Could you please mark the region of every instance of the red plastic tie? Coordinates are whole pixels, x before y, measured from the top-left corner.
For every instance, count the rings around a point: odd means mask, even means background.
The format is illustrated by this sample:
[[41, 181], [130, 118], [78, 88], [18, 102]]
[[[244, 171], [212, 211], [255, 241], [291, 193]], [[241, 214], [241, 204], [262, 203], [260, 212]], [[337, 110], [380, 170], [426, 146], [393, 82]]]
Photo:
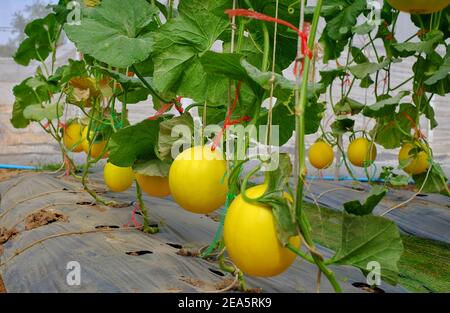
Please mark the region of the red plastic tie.
[[244, 116], [240, 118], [235, 120], [231, 120], [231, 117], [237, 105], [237, 104], [239, 97], [241, 87], [241, 83], [239, 80], [236, 88], [234, 100], [232, 106], [228, 111], [225, 119], [224, 124], [220, 132], [217, 134], [211, 147], [211, 151], [215, 151], [220, 142], [221, 139], [227, 127], [238, 124], [243, 122], [247, 122], [251, 120], [251, 117], [247, 116]]
[[[230, 18], [234, 16], [242, 16], [250, 18], [259, 20], [272, 22], [283, 25], [295, 31], [301, 39], [301, 51], [302, 55], [306, 56], [311, 60], [313, 55], [307, 44], [310, 25], [308, 22], [303, 25], [304, 30], [303, 31], [299, 29], [290, 23], [286, 21], [279, 19], [260, 13], [251, 10], [243, 9], [229, 9], [224, 11]], [[297, 60], [294, 65], [294, 74], [297, 75]], [[304, 58], [301, 62], [302, 66], [301, 73], [303, 72], [304, 62]]]
[[402, 113], [405, 117], [405, 118], [411, 122], [413, 126], [412, 127], [416, 132], [416, 133], [420, 138], [424, 139], [427, 137], [417, 128], [417, 124], [416, 123], [407, 113], [403, 112]]
[[154, 115], [148, 118], [148, 120], [155, 120], [157, 119], [169, 110], [170, 110], [173, 105], [174, 105], [177, 111], [181, 114], [183, 114], [184, 110], [182, 107], [181, 102], [182, 97], [178, 96], [175, 102], [171, 102], [163, 105]]
[[133, 210], [131, 218], [131, 221], [124, 225], [124, 227], [129, 227], [132, 221], [134, 225], [134, 227], [138, 229], [142, 227], [142, 225], [140, 225], [136, 219], [136, 213], [139, 209], [140, 211], [140, 205], [137, 203], [134, 210]]

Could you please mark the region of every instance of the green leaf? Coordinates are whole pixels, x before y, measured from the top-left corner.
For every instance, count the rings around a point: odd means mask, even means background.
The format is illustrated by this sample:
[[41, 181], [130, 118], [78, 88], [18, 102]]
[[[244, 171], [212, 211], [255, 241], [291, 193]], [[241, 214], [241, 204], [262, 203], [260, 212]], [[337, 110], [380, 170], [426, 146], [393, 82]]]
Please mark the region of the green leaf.
[[334, 80], [338, 77], [342, 78], [345, 74], [345, 69], [342, 67], [338, 67], [340, 68], [324, 71], [320, 71], [321, 78], [320, 83], [323, 87], [321, 90], [321, 94], [322, 93], [326, 92], [326, 88], [332, 84]]
[[449, 73], [450, 69], [450, 47], [447, 52], [445, 59], [440, 56], [437, 52], [432, 52], [425, 57], [427, 58], [419, 57], [413, 67], [416, 79], [418, 82], [424, 81], [425, 83], [424, 88], [426, 92], [433, 93], [443, 96], [450, 92], [450, 77]]
[[173, 144], [181, 138], [181, 134], [177, 137], [172, 135], [172, 131], [175, 127], [184, 126], [189, 129], [191, 134], [195, 133], [194, 132], [194, 122], [192, 117], [189, 113], [184, 113], [183, 115], [175, 117], [165, 120], [160, 123], [159, 135], [158, 144], [158, 155], [161, 160], [172, 160], [172, 155], [171, 151]]
[[133, 167], [133, 170], [138, 173], [141, 174], [149, 176], [168, 177], [170, 168], [170, 163], [165, 162], [158, 159], [153, 159], [148, 161], [140, 163], [135, 163]]
[[435, 112], [429, 100], [429, 98], [424, 95], [421, 96], [417, 94], [414, 94], [412, 98], [414, 103], [418, 108], [420, 112], [420, 113], [424, 114], [426, 118], [430, 121], [430, 125], [431, 129], [434, 129], [438, 124], [438, 123], [435, 117]]
[[24, 128], [28, 126], [30, 121], [23, 114], [26, 107], [36, 104], [41, 105], [51, 100], [51, 94], [57, 91], [56, 87], [54, 85], [48, 84], [42, 76], [37, 76], [28, 78], [13, 88], [13, 93], [15, 97], [15, 101], [13, 107], [12, 117], [11, 121], [12, 125], [16, 128]]
[[219, 75], [209, 74], [205, 71], [199, 59], [196, 58], [191, 64], [191, 65], [184, 73], [179, 84], [177, 92], [180, 96], [191, 98], [198, 102], [202, 102], [206, 101], [209, 105], [219, 105], [227, 103], [228, 85], [228, 79]]
[[182, 96], [191, 98], [198, 102], [206, 101], [212, 104], [220, 104], [226, 98], [227, 92], [226, 78], [216, 77], [205, 72], [199, 58], [208, 51], [223, 32], [230, 26], [225, 14], [221, 17], [209, 13], [225, 6], [225, 0], [216, 1], [210, 0], [182, 1], [179, 6], [179, 16], [172, 19], [155, 32], [154, 75], [156, 89], [164, 93], [170, 91]]
[[407, 186], [409, 182], [409, 177], [405, 175], [396, 175], [390, 179], [389, 182], [392, 186], [400, 187], [403, 186]]
[[325, 64], [329, 62], [331, 60], [337, 60], [341, 55], [347, 45], [348, 41], [346, 40], [340, 40], [336, 41], [332, 39], [329, 37], [327, 32], [323, 32], [322, 35], [319, 40], [320, 45], [323, 47], [324, 52], [323, 59], [323, 63]]
[[356, 215], [366, 215], [371, 214], [378, 203], [383, 199], [386, 194], [388, 190], [383, 186], [378, 185], [374, 185], [371, 190], [369, 195], [363, 204], [358, 200], [350, 201], [343, 204], [345, 211], [348, 213]]
[[241, 64], [241, 60], [243, 59], [243, 55], [235, 53], [219, 53], [211, 51], [206, 51], [200, 58], [201, 63], [204, 69], [207, 73], [220, 75], [236, 80], [244, 81], [245, 80], [250, 80], [246, 70]]
[[52, 51], [52, 47], [57, 35], [57, 22], [54, 14], [50, 14], [45, 17], [40, 19], [35, 19], [26, 26], [24, 32], [28, 36], [20, 45], [13, 57], [16, 62], [21, 65], [28, 66], [31, 60], [35, 60], [42, 61], [46, 60], [49, 55]]
[[152, 51], [153, 43], [153, 37], [151, 33], [142, 32], [152, 21], [153, 15], [158, 12], [158, 8], [154, 7], [144, 0], [134, 0], [133, 5], [121, 0], [103, 0], [101, 5], [92, 9], [89, 15], [84, 17], [81, 21], [81, 25], [65, 25], [65, 31], [70, 40], [74, 42], [78, 49], [82, 52], [90, 55], [100, 61], [115, 67], [124, 68], [147, 59]]
[[349, 71], [357, 78], [359, 79], [363, 79], [369, 75], [374, 73], [382, 69], [389, 64], [390, 60], [389, 59], [385, 59], [380, 63], [376, 63], [366, 62], [349, 67]]
[[347, 132], [351, 132], [353, 129], [355, 122], [354, 120], [347, 118], [339, 118], [331, 124], [331, 128], [334, 135], [337, 136], [345, 134]]
[[325, 2], [323, 6], [330, 6], [326, 11], [325, 19], [327, 23], [321, 37], [320, 37], [319, 41], [324, 50], [324, 58], [323, 62], [326, 63], [330, 60], [335, 60], [339, 58], [342, 52], [348, 43], [348, 39], [353, 35], [352, 32], [354, 25], [356, 25], [358, 16], [366, 10], [367, 4], [365, 0], [345, 1], [340, 1], [330, 0], [329, 2]]
[[279, 165], [275, 171], [268, 172], [268, 188], [262, 197], [256, 201], [260, 203], [271, 207], [275, 218], [277, 233], [279, 239], [283, 245], [287, 245], [289, 242], [289, 238], [297, 235], [297, 228], [295, 223], [293, 222], [292, 215], [294, 208], [293, 203], [286, 198], [286, 194], [284, 190], [291, 174], [292, 174], [292, 166], [289, 155], [283, 153], [279, 155]]
[[436, 44], [442, 42], [444, 36], [442, 32], [438, 30], [432, 30], [427, 33], [424, 37], [422, 41], [418, 42], [408, 42], [392, 44], [394, 48], [401, 52], [410, 52], [430, 54], [434, 51]]
[[365, 35], [371, 33], [371, 31], [376, 27], [372, 24], [370, 24], [366, 22], [362, 23], [364, 24], [357, 25], [353, 27], [352, 28], [352, 32], [358, 35]]
[[354, 266], [358, 268], [366, 275], [370, 272], [367, 268], [369, 262], [378, 262], [381, 270], [380, 272], [382, 279], [392, 284], [396, 284], [398, 279], [398, 263], [403, 251], [403, 246], [399, 231], [395, 222], [382, 217], [370, 215], [358, 216], [343, 212], [342, 237], [340, 246], [331, 261], [335, 264], [348, 265]]
[[411, 129], [413, 125], [406, 116], [414, 117], [417, 116], [417, 108], [408, 103], [402, 103], [398, 113], [390, 114], [384, 116], [380, 116], [377, 120], [377, 122], [370, 134], [375, 137], [375, 142], [387, 149], [399, 148], [402, 142], [410, 138]]
[[347, 1], [348, 5], [344, 8], [336, 15], [332, 19], [328, 20], [325, 28], [324, 32], [326, 32], [331, 39], [336, 40], [345, 40], [351, 34], [353, 26], [357, 23], [357, 18], [367, 7], [367, 2], [364, 0], [355, 0], [353, 1]]
[[[279, 146], [281, 146], [288, 142], [292, 136], [295, 129], [295, 117], [289, 110], [286, 106], [281, 103], [277, 102], [273, 108], [272, 117], [272, 125], [279, 125], [279, 136], [278, 138], [279, 142]], [[265, 114], [261, 115], [259, 120], [257, 126], [267, 124], [267, 117], [268, 113], [266, 112]], [[259, 135], [260, 142], [265, 143], [266, 133], [262, 131]]]
[[369, 62], [369, 60], [364, 54], [361, 49], [360, 49], [356, 47], [351, 47], [351, 54], [355, 63], [360, 64]]
[[394, 98], [387, 94], [380, 96], [379, 99], [383, 99], [373, 104], [365, 107], [363, 111], [363, 115], [370, 117], [382, 117], [394, 113], [402, 98], [410, 94], [408, 91], [400, 91]]
[[429, 174], [426, 180], [427, 172], [417, 175], [413, 175], [414, 180], [417, 188], [421, 188], [423, 184], [422, 192], [429, 193], [441, 193], [450, 197], [450, 193], [447, 182], [448, 180], [443, 170], [439, 164], [433, 163]]
[[[245, 60], [245, 59], [240, 62], [250, 78], [257, 83], [266, 90], [270, 90], [271, 86], [272, 75], [274, 78], [274, 97], [283, 101], [288, 101], [288, 103], [293, 104], [293, 97], [296, 86], [295, 82], [288, 79], [281, 75], [276, 73], [273, 76], [272, 72], [263, 72]], [[318, 91], [323, 88], [322, 84], [317, 84], [309, 84], [308, 89], [308, 99], [315, 98]]]
[[353, 99], [347, 97], [343, 97], [340, 101], [336, 103], [335, 108], [336, 114], [341, 115], [351, 114], [352, 115], [358, 114], [364, 107], [365, 105]]
[[89, 75], [86, 69], [86, 64], [83, 60], [79, 61], [69, 59], [69, 64], [60, 67], [56, 69], [54, 75], [50, 76], [48, 80], [50, 82], [57, 83], [61, 86], [69, 82], [72, 78], [79, 77], [85, 77]]
[[146, 160], [156, 158], [155, 149], [158, 143], [158, 137], [160, 120], [146, 120], [135, 125], [126, 127], [113, 134], [110, 141], [109, 146], [110, 155], [109, 160], [112, 163], [117, 166], [124, 167], [133, 166], [136, 160]]
[[450, 47], [447, 47], [447, 52], [445, 57], [442, 63], [439, 67], [432, 75], [432, 76], [425, 80], [425, 84], [430, 85], [436, 84], [439, 81], [444, 79], [449, 76], [450, 70]]
[[64, 105], [62, 104], [56, 105], [58, 104], [49, 104], [43, 106], [39, 104], [33, 104], [35, 105], [30, 105], [25, 108], [23, 112], [23, 115], [26, 119], [39, 122], [45, 119], [52, 120], [61, 117], [64, 111]]

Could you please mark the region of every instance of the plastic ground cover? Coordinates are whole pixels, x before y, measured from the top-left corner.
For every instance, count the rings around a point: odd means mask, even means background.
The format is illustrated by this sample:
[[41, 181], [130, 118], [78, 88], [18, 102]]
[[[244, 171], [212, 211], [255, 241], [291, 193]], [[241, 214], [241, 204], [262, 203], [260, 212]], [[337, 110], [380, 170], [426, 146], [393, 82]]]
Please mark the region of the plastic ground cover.
[[[194, 251], [210, 242], [218, 225], [211, 217], [184, 212], [170, 199], [144, 198], [152, 220], [159, 223], [161, 229], [158, 234], [150, 235], [137, 230], [124, 227], [130, 220], [134, 206], [114, 208], [91, 204], [91, 198], [83, 191], [80, 183], [71, 178], [58, 178], [55, 174], [37, 173], [25, 173], [0, 183], [0, 228], [8, 230], [15, 229], [17, 233], [3, 243], [0, 253], [0, 272], [7, 292], [216, 292], [228, 286], [234, 280], [231, 275], [222, 271], [214, 261], [179, 255], [180, 247]], [[263, 279], [246, 277], [248, 287], [261, 288], [263, 292], [316, 292], [317, 267], [298, 260], [288, 271], [276, 277]], [[365, 282], [365, 278], [358, 270], [348, 267], [333, 268], [345, 292], [366, 292], [351, 284]], [[69, 271], [65, 268], [70, 261], [77, 261], [81, 267], [81, 286], [69, 286], [66, 280]], [[133, 191], [120, 194], [102, 193], [101, 196], [130, 204], [134, 199]], [[383, 283], [380, 288], [387, 292], [405, 292], [404, 287], [393, 287]], [[323, 277], [320, 290], [324, 292], [332, 292], [331, 286]], [[94, 187], [99, 191], [105, 188], [100, 181]], [[323, 248], [324, 256], [330, 256], [331, 251]], [[41, 215], [43, 209], [47, 211]]]

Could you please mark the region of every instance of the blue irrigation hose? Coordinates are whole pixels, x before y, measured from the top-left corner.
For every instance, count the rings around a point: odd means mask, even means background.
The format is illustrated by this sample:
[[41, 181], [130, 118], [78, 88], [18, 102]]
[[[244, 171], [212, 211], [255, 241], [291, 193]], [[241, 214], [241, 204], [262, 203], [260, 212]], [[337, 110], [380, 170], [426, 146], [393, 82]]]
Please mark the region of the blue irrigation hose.
[[21, 170], [37, 170], [40, 168], [33, 166], [16, 165], [8, 164], [0, 164], [0, 169], [4, 169]]
[[[359, 178], [345, 177], [340, 177], [336, 180], [343, 181], [354, 181], [365, 182], [369, 182], [369, 180], [368, 178], [364, 177]], [[321, 177], [317, 176], [307, 176], [307, 179], [310, 180], [321, 180], [330, 181], [334, 181], [337, 179], [333, 176], [325, 176]], [[370, 181], [373, 182], [384, 182], [384, 179], [371, 179]]]

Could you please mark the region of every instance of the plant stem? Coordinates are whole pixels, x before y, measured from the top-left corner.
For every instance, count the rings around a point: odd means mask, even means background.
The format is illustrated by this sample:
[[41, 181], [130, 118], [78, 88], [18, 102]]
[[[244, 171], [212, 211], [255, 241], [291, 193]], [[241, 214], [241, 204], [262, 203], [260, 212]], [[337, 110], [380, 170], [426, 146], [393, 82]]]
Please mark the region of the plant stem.
[[174, 0], [169, 0], [168, 3], [169, 7], [168, 14], [168, 20], [172, 19], [173, 17], [173, 5]]
[[162, 98], [153, 88], [144, 78], [134, 65], [132, 66], [132, 70], [141, 81], [151, 93], [153, 97], [154, 96], [164, 103], [169, 103], [172, 101], [168, 101]]
[[268, 65], [269, 60], [270, 42], [269, 31], [268, 33], [267, 25], [264, 23], [266, 22], [260, 22], [262, 23], [262, 27], [264, 38], [263, 57], [263, 59], [261, 69], [262, 72], [266, 72], [268, 70], [269, 64]]
[[148, 211], [143, 200], [142, 196], [142, 192], [140, 187], [137, 181], [136, 182], [136, 195], [141, 211], [143, 218], [143, 232], [153, 234], [155, 234], [159, 232], [159, 230], [158, 226], [154, 227], [150, 226], [148, 219]]
[[[299, 156], [298, 163], [298, 168], [297, 187], [295, 200], [296, 206], [296, 216], [298, 226], [306, 242], [309, 246], [315, 248], [310, 233], [310, 226], [302, 211], [303, 194], [304, 182], [306, 174], [306, 168], [305, 161], [306, 157], [305, 152], [305, 118], [304, 114], [307, 101], [308, 83], [309, 73], [311, 64], [311, 60], [305, 56], [305, 62], [301, 84], [300, 95], [296, 99], [295, 111], [296, 115], [296, 142], [297, 152]], [[323, 258], [313, 253], [312, 255], [313, 260], [328, 279], [336, 292], [341, 292], [341, 289], [334, 276], [333, 272], [331, 271], [325, 266]], [[308, 45], [311, 51], [314, 51], [315, 36], [316, 36], [321, 9], [323, 4], [323, 0], [318, 0], [315, 8]], [[298, 94], [298, 82], [297, 84], [296, 93]]]
[[[120, 123], [121, 127], [121, 128], [125, 125], [125, 121], [127, 117], [127, 94], [128, 94], [127, 90], [125, 90], [122, 103], [121, 121]], [[113, 123], [113, 128], [115, 128], [115, 126]], [[114, 110], [114, 106], [112, 109]]]

